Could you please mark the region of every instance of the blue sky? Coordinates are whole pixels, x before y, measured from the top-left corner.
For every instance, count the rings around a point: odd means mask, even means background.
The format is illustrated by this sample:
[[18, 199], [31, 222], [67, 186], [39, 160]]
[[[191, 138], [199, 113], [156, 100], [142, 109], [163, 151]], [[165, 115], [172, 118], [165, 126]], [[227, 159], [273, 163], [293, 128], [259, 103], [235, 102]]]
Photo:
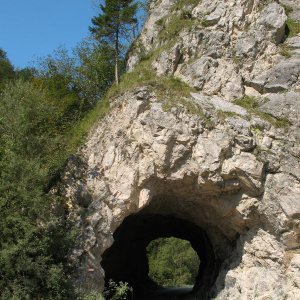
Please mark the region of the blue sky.
[[91, 18], [99, 12], [96, 8], [95, 3], [99, 3], [99, 1], [93, 0], [0, 0], [0, 47], [6, 51], [10, 60], [15, 67], [24, 67], [30, 64], [35, 58], [45, 56], [52, 53], [52, 51], [60, 46], [65, 46], [68, 50], [73, 47], [85, 37], [89, 36], [88, 26], [91, 26]]

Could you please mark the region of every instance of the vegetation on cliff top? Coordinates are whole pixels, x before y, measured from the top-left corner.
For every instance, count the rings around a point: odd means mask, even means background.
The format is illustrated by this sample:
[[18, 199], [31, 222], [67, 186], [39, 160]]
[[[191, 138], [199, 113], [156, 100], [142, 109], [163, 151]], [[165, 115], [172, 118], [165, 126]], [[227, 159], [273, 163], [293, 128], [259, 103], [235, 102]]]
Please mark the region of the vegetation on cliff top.
[[119, 84], [119, 66], [120, 52], [124, 42], [132, 39], [132, 31], [135, 32], [136, 25], [138, 21], [136, 16], [138, 8], [138, 3], [133, 0], [104, 0], [102, 4], [99, 5], [101, 13], [92, 19], [93, 26], [89, 28], [92, 33], [96, 39], [101, 43], [108, 43], [114, 47], [115, 80], [115, 84]]
[[256, 98], [254, 97], [246, 96], [242, 98], [235, 100], [234, 103], [243, 107], [253, 114], [268, 122], [274, 126], [278, 128], [283, 128], [288, 127], [291, 125], [288, 119], [284, 118], [276, 118], [269, 114], [261, 111], [259, 108], [259, 104]]

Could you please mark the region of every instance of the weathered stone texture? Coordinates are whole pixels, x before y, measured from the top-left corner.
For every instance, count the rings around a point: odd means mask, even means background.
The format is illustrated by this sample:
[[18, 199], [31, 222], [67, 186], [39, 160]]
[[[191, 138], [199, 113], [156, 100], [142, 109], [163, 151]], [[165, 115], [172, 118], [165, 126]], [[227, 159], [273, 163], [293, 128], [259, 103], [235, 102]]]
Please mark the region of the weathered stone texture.
[[[101, 255], [113, 244], [113, 234], [127, 216], [143, 211], [165, 215], [170, 214], [187, 220], [203, 229], [210, 239], [217, 257], [222, 262], [218, 278], [206, 297], [213, 299], [297, 299], [300, 294], [300, 146], [299, 121], [300, 107], [299, 78], [300, 72], [299, 35], [285, 41], [285, 22], [287, 17], [282, 6], [275, 1], [244, 0], [202, 0], [190, 13], [196, 25], [179, 32], [170, 48], [164, 48], [151, 63], [153, 70], [160, 76], [176, 76], [198, 91], [191, 94], [188, 100], [201, 110], [204, 114], [190, 114], [184, 105], [179, 104], [168, 110], [163, 109], [162, 100], [148, 87], [140, 87], [111, 100], [111, 109], [107, 116], [95, 126], [85, 145], [70, 161], [56, 190], [69, 199], [71, 217], [77, 220], [81, 231], [79, 247], [72, 253], [72, 258], [78, 265], [77, 285], [83, 289], [102, 289], [104, 282], [104, 271], [101, 265]], [[165, 44], [159, 40], [160, 20], [178, 12], [172, 11], [173, 0], [152, 1], [148, 20], [127, 63], [131, 72], [141, 56]], [[253, 111], [237, 105], [231, 102], [245, 95], [255, 95], [258, 105]], [[290, 59], [279, 54], [283, 41], [293, 49]], [[295, 7], [293, 16], [296, 20], [300, 9], [298, 1], [282, 1]], [[285, 120], [285, 125], [276, 127], [275, 120]]]
[[[112, 245], [114, 231], [128, 215], [136, 213], [150, 205], [153, 198], [162, 197], [161, 203], [154, 211], [158, 213], [175, 214], [196, 224], [207, 232], [215, 248], [222, 254], [221, 258], [232, 262], [229, 267], [225, 262], [212, 292], [219, 300], [230, 296], [236, 299], [258, 296], [280, 297], [286, 293], [293, 295], [297, 293], [297, 287], [287, 291], [295, 278], [297, 255], [295, 251], [299, 246], [300, 187], [299, 180], [278, 169], [275, 175], [267, 172], [268, 157], [261, 161], [255, 155], [256, 145], [260, 142], [251, 130], [249, 121], [232, 118], [209, 129], [205, 128], [200, 116], [187, 114], [183, 106], [168, 112], [164, 111], [154, 95], [142, 88], [139, 92], [125, 94], [113, 103], [113, 109], [91, 134], [86, 146], [79, 153], [78, 167], [74, 168], [72, 160], [66, 170], [61, 187], [74, 205], [74, 212], [84, 210], [86, 216], [82, 221], [81, 247], [73, 252], [74, 260], [80, 260], [79, 271], [81, 275], [79, 281], [83, 288], [99, 288], [99, 281], [103, 280], [103, 271], [100, 264], [102, 252]], [[237, 240], [238, 246], [234, 255], [226, 252], [226, 242], [220, 236], [233, 241], [238, 233], [241, 237]], [[165, 196], [177, 199], [172, 205], [162, 201]], [[287, 266], [282, 263], [286, 255], [290, 255], [291, 259]], [[141, 93], [145, 96], [142, 100], [137, 96]], [[289, 277], [285, 277], [287, 267], [289, 271]], [[271, 145], [265, 152], [272, 151]], [[224, 290], [220, 282], [225, 282]], [[273, 134], [276, 140], [276, 128]]]

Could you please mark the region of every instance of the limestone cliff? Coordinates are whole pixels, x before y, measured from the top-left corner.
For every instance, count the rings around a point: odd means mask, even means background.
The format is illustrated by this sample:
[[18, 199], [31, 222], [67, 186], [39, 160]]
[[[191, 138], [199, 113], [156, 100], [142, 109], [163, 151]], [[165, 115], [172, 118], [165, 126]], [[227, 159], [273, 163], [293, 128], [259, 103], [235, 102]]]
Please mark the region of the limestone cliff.
[[[292, 25], [300, 28], [300, 4], [298, 0], [274, 1], [242, 0], [157, 0], [150, 3], [150, 15], [140, 36], [135, 42], [128, 58], [128, 73], [111, 100], [111, 110], [93, 129], [85, 146], [70, 160], [59, 185], [52, 192], [61, 194], [69, 199], [71, 216], [77, 220], [81, 231], [80, 244], [71, 257], [77, 264], [76, 285], [86, 290], [103, 288], [105, 275], [128, 281], [139, 291], [147, 280], [147, 263], [142, 252], [145, 244], [155, 237], [172, 234], [192, 240], [203, 263], [194, 288], [193, 299], [299, 299], [300, 290], [300, 104], [300, 33]], [[116, 256], [108, 251], [115, 241], [120, 249], [115, 248]]]

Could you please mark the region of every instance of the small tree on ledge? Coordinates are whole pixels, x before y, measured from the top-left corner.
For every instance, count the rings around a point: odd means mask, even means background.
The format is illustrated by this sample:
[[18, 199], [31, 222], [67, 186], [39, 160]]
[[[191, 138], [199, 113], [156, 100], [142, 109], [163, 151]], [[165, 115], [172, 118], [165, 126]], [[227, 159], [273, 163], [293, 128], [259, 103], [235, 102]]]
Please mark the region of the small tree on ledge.
[[117, 85], [119, 82], [119, 66], [120, 50], [122, 43], [127, 41], [131, 37], [132, 27], [136, 25], [137, 21], [136, 15], [138, 7], [137, 3], [133, 0], [104, 0], [104, 3], [99, 5], [101, 12], [98, 16], [92, 18], [92, 22], [93, 26], [89, 27], [89, 29], [96, 39], [101, 43], [107, 43], [113, 45], [115, 52], [115, 81]]

